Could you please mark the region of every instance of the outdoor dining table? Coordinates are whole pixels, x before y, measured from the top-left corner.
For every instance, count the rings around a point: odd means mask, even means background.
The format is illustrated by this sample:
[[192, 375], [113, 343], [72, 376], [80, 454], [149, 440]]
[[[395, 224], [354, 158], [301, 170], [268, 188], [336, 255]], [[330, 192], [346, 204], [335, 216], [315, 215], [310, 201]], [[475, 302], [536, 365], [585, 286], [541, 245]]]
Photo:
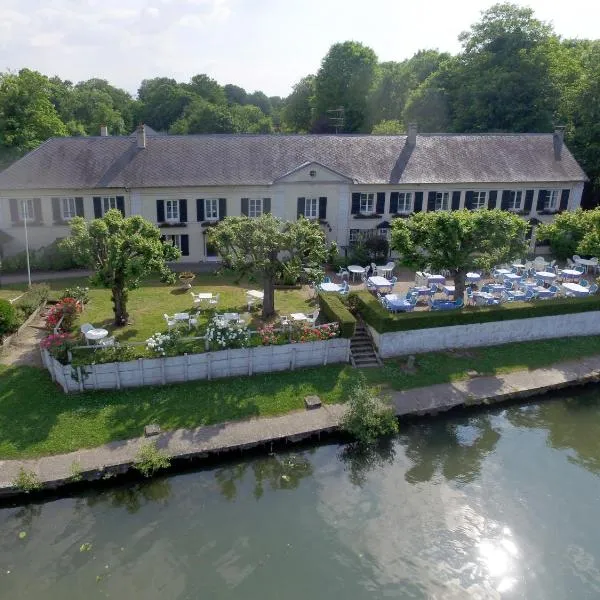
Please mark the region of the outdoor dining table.
[[593, 258], [591, 259], [575, 258], [573, 259], [575, 263], [583, 266], [587, 268], [588, 267], [592, 266], [597, 267], [598, 265], [598, 260]]
[[506, 292], [508, 297], [513, 299], [514, 300], [523, 300], [526, 298], [526, 294], [524, 291], [518, 290], [509, 290]]
[[441, 275], [437, 274], [432, 274], [426, 273], [425, 276], [427, 280], [428, 284], [444, 284], [445, 282], [445, 277]]
[[475, 291], [477, 292], [473, 292], [473, 297], [479, 297], [483, 298], [487, 300], [492, 300], [496, 297], [492, 294], [487, 292]]
[[454, 295], [455, 289], [455, 285], [449, 284], [444, 284], [440, 286], [442, 291], [447, 295], [450, 296], [450, 295]]
[[571, 283], [567, 282], [562, 284], [563, 289], [567, 292], [572, 295], [579, 296], [588, 296], [590, 292], [588, 288], [575, 283]]
[[363, 267], [359, 265], [350, 265], [346, 268], [352, 275], [352, 280], [354, 281], [357, 274], [361, 275], [365, 273], [366, 269]]
[[324, 282], [319, 285], [319, 287], [322, 291], [327, 292], [340, 292], [343, 288], [343, 286], [337, 284], [332, 282]]
[[500, 268], [495, 271], [498, 275], [503, 276], [507, 275], [512, 273], [513, 272], [509, 269], [504, 268]]
[[88, 330], [85, 334], [86, 340], [96, 342], [101, 340], [107, 337], [109, 332], [103, 328], [96, 328]]
[[301, 321], [308, 320], [308, 316], [306, 314], [302, 313], [291, 313], [290, 316], [294, 321]]
[[473, 272], [468, 272], [466, 276], [466, 281], [470, 283], [474, 283], [480, 281], [481, 279], [481, 274]]
[[553, 292], [550, 289], [539, 286], [538, 286], [531, 288], [535, 293], [537, 297], [542, 298], [547, 298], [553, 296]]
[[381, 288], [389, 288], [393, 287], [390, 281], [384, 277], [380, 276], [372, 276], [368, 278], [367, 282], [372, 286], [379, 290]]
[[552, 281], [556, 278], [556, 274], [552, 272], [548, 271], [536, 271], [535, 275], [540, 278], [546, 281]]
[[394, 268], [394, 265], [391, 266], [385, 265], [381, 266], [376, 266], [376, 273], [379, 275], [383, 275], [384, 277], [388, 277], [392, 272]]
[[385, 299], [389, 308], [394, 311], [411, 311], [414, 307], [414, 305], [404, 297], [400, 297], [396, 294], [386, 294]]
[[246, 295], [251, 298], [258, 300], [263, 300], [264, 298], [264, 292], [259, 290], [246, 290]]
[[513, 282], [521, 280], [522, 276], [515, 273], [509, 273], [504, 276], [504, 279], [509, 281], [513, 281]]
[[515, 268], [518, 270], [525, 269], [526, 267], [527, 266], [521, 263], [514, 263], [511, 265], [514, 269]]
[[499, 293], [505, 291], [505, 288], [503, 284], [488, 284], [488, 288], [493, 292]]
[[563, 278], [570, 279], [578, 279], [582, 278], [582, 274], [580, 271], [573, 269], [563, 269], [559, 272]]

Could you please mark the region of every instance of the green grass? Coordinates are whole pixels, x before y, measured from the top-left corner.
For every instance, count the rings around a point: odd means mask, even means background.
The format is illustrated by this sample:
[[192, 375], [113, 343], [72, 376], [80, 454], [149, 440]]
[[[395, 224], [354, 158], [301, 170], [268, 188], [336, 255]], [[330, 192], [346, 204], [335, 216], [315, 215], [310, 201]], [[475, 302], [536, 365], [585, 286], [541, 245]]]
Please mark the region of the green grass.
[[[90, 299], [74, 328], [78, 332], [80, 323], [89, 322], [95, 326], [105, 328], [121, 342], [130, 342], [144, 341], [157, 332], [166, 331], [165, 313], [171, 315], [176, 312], [196, 312], [190, 292], [210, 292], [220, 294], [220, 300], [217, 308], [218, 312], [247, 312], [246, 289], [262, 289], [259, 284], [243, 281], [237, 284], [231, 275], [197, 274], [191, 290], [182, 290], [179, 283], [171, 286], [152, 280], [146, 281], [143, 286], [129, 293], [128, 310], [132, 324], [125, 327], [114, 328], [113, 323], [113, 316], [110, 290], [102, 288], [91, 288], [89, 293]], [[279, 314], [287, 314], [295, 312], [312, 312], [317, 306], [315, 302], [310, 300], [306, 288], [299, 290], [275, 290], [275, 307]], [[48, 282], [55, 296], [67, 287], [82, 286], [90, 286], [87, 278], [66, 279], [52, 280]], [[254, 311], [249, 320], [250, 327], [254, 329], [260, 325], [260, 311]], [[19, 284], [0, 291], [14, 298], [15, 290], [24, 289], [24, 284]], [[208, 311], [203, 310], [198, 320], [201, 330], [210, 317]]]
[[[331, 365], [326, 367], [252, 377], [197, 382], [161, 387], [151, 387], [128, 390], [65, 395], [53, 384], [45, 371], [29, 367], [0, 367], [0, 459], [26, 458], [67, 452], [141, 435], [144, 425], [156, 421], [164, 429], [204, 425], [245, 418], [280, 414], [302, 408], [304, 395], [318, 394], [326, 404], [344, 401], [348, 390], [360, 371], [347, 365]], [[403, 371], [404, 359], [387, 360], [383, 368], [362, 370], [369, 383], [399, 390], [464, 379], [471, 368], [489, 374], [542, 367], [563, 360], [572, 360], [600, 354], [600, 335], [513, 344], [458, 352], [445, 352], [416, 355], [416, 373], [408, 374]]]

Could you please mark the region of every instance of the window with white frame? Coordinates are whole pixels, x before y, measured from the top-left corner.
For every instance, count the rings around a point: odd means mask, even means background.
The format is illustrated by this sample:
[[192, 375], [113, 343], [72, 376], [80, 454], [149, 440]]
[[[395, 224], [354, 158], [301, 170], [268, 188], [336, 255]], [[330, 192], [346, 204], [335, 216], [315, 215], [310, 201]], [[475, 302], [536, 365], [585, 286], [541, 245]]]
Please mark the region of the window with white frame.
[[373, 214], [375, 210], [375, 193], [360, 193], [360, 214]]
[[471, 209], [481, 209], [486, 207], [487, 192], [483, 191], [473, 191], [472, 194]]
[[449, 192], [436, 192], [435, 201], [435, 211], [449, 210]]
[[552, 189], [547, 191], [547, 195], [545, 200], [544, 209], [550, 211], [555, 211], [559, 209], [559, 189]]
[[22, 221], [34, 221], [34, 206], [33, 199], [29, 198], [27, 199], [22, 199], [18, 200], [18, 204], [19, 218]]
[[107, 212], [112, 209], [117, 209], [117, 202], [116, 197], [102, 197], [102, 203], [103, 215]]
[[61, 198], [61, 207], [62, 217], [64, 221], [69, 220], [77, 216], [76, 206], [76, 202], [74, 197], [69, 197], [65, 198]]
[[350, 229], [349, 232], [349, 244], [351, 245], [357, 243], [359, 240], [359, 229]]
[[398, 200], [397, 213], [406, 213], [411, 212], [412, 208], [412, 192], [400, 192], [398, 195]]
[[318, 217], [318, 198], [306, 198], [305, 201], [304, 216], [309, 219], [314, 219]]
[[205, 201], [205, 220], [219, 220], [219, 205], [218, 198], [206, 198]]
[[511, 190], [508, 194], [508, 200], [507, 209], [511, 211], [518, 211], [522, 210], [523, 206], [523, 192], [520, 190]]
[[261, 217], [263, 210], [263, 198], [248, 198], [248, 217]]
[[175, 222], [179, 221], [179, 200], [165, 200], [165, 218], [167, 222]]
[[165, 240], [167, 243], [171, 243], [174, 247], [180, 250], [181, 250], [181, 235], [177, 234], [173, 235], [167, 235], [165, 236]]

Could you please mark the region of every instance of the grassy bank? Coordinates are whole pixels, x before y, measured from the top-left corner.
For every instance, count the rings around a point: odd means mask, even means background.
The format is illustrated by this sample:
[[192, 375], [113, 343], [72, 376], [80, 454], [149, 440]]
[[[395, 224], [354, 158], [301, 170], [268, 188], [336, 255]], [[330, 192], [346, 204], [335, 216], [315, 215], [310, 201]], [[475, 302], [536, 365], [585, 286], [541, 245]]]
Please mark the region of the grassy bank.
[[[46, 372], [30, 367], [8, 367], [0, 365], [0, 459], [13, 459], [68, 452], [79, 448], [96, 446], [110, 441], [139, 436], [145, 424], [156, 422], [166, 429], [204, 425], [252, 417], [275, 415], [302, 408], [304, 395], [317, 394], [327, 403], [343, 402], [348, 389], [360, 372], [347, 365], [340, 365], [246, 378], [196, 382], [178, 385], [109, 392], [98, 392], [67, 396], [52, 384]], [[415, 374], [406, 373], [403, 367], [405, 360], [388, 360], [382, 368], [362, 371], [369, 382], [399, 390], [458, 380], [467, 377], [467, 371], [474, 369], [483, 374], [503, 373], [513, 370], [538, 368], [563, 360], [574, 360], [600, 353], [600, 336], [503, 345], [498, 347], [417, 355]]]

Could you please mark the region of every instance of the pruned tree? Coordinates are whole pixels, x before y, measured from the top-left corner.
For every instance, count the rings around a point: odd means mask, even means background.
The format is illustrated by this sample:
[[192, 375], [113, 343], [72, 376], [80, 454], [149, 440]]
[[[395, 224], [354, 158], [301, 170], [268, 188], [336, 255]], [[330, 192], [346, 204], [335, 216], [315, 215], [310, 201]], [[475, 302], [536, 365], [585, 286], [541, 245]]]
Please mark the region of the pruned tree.
[[466, 274], [470, 271], [489, 270], [495, 265], [521, 256], [526, 250], [525, 238], [528, 224], [518, 216], [509, 212], [496, 209], [494, 210], [477, 210], [441, 211], [418, 213], [407, 219], [397, 219], [392, 225], [392, 248], [401, 254], [401, 263], [409, 267], [420, 269], [430, 268], [435, 272], [446, 270], [450, 272], [455, 284], [455, 298], [464, 298]]
[[180, 258], [180, 251], [173, 246], [162, 241], [159, 228], [140, 216], [124, 217], [119, 210], [111, 209], [101, 218], [87, 221], [81, 217], [76, 217], [71, 220], [71, 236], [61, 241], [61, 247], [67, 249], [77, 258], [94, 270], [93, 283], [111, 289], [114, 315], [114, 324], [119, 327], [128, 323], [127, 303], [128, 291], [137, 287], [142, 279], [152, 273], [158, 273], [164, 282], [172, 284], [175, 280], [175, 276], [165, 263]]
[[593, 211], [586, 211], [579, 209], [575, 211], [566, 211], [556, 216], [551, 223], [540, 225], [536, 231], [536, 239], [539, 241], [548, 241], [550, 245], [552, 253], [557, 259], [564, 260], [571, 257], [580, 251], [580, 246], [585, 235], [591, 233], [593, 229], [592, 220], [598, 222], [598, 216], [600, 216], [600, 208]]
[[242, 217], [227, 217], [208, 232], [209, 243], [214, 245], [225, 264], [240, 276], [252, 276], [262, 281], [264, 293], [262, 317], [266, 319], [275, 313], [274, 294], [275, 281], [285, 263], [292, 260], [298, 260], [304, 265], [322, 265], [325, 261], [327, 252], [325, 235], [318, 223], [302, 218], [294, 222], [286, 222], [269, 214], [264, 214], [258, 218]]

